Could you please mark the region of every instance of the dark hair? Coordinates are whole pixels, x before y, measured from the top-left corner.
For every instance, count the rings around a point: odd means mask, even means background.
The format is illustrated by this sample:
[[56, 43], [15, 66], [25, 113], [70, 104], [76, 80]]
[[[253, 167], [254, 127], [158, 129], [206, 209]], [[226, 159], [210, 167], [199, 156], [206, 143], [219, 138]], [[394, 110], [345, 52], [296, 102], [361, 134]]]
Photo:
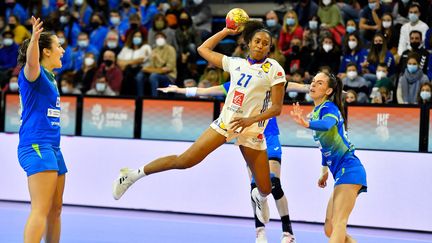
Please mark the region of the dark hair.
[[350, 49], [348, 44], [350, 35], [355, 37], [357, 41], [357, 45], [354, 49], [353, 52], [354, 50], [357, 54], [360, 51], [363, 45], [361, 40], [359, 36], [357, 31], [354, 32], [349, 34], [345, 37], [343, 45], [344, 45], [344, 54], [348, 54], [351, 53], [351, 49]]
[[[52, 43], [53, 42], [52, 37], [54, 34], [51, 32], [47, 32], [43, 31], [40, 35], [38, 42], [39, 48], [39, 62], [40, 62], [43, 56], [43, 49], [51, 49]], [[27, 51], [30, 40], [31, 39], [27, 39], [22, 42], [22, 43], [19, 49], [18, 54], [17, 62], [22, 65], [26, 64], [27, 58]]]
[[411, 37], [411, 35], [415, 33], [420, 35], [420, 38], [422, 38], [422, 32], [421, 32], [417, 30], [413, 30], [409, 33], [409, 37]]
[[348, 67], [354, 66], [356, 69], [357, 71], [357, 64], [354, 62], [350, 62], [346, 65], [346, 69], [348, 69]]
[[[418, 104], [423, 104], [423, 100], [420, 95], [421, 91], [421, 89], [425, 86], [429, 86], [429, 87], [432, 91], [432, 84], [428, 82], [422, 84], [421, 85], [417, 93], [417, 100]], [[427, 103], [431, 103], [432, 101], [432, 100], [428, 100], [430, 101]]]
[[421, 14], [421, 8], [419, 3], [417, 2], [412, 2], [408, 9], [414, 8], [414, 7], [418, 8], [418, 9]]
[[344, 124], [346, 129], [347, 129], [347, 121], [344, 106], [343, 100], [342, 98], [343, 84], [340, 78], [336, 77], [334, 74], [326, 72], [319, 72], [325, 74], [328, 78], [328, 86], [333, 89], [332, 93], [329, 96], [336, 105], [341, 113], [342, 116], [344, 120]]
[[381, 61], [378, 65], [378, 67], [386, 67], [384, 68], [388, 69], [388, 67], [386, 63], [382, 62]]
[[272, 35], [270, 31], [266, 29], [263, 23], [259, 21], [248, 21], [244, 26], [243, 34], [243, 38], [246, 43], [250, 43], [250, 42], [255, 35], [255, 34], [259, 32], [263, 32], [268, 34], [270, 38], [270, 45], [272, 45]]

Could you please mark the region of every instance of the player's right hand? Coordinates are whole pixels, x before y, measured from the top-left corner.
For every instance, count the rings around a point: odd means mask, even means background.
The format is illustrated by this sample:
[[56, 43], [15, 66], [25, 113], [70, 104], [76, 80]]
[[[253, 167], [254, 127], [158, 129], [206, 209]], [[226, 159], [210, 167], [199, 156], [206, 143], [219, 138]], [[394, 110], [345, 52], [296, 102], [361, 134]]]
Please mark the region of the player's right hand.
[[328, 171], [327, 173], [325, 173], [322, 175], [321, 176], [318, 180], [318, 186], [322, 188], [325, 188], [327, 184], [328, 175]]
[[40, 34], [43, 30], [42, 23], [43, 25], [43, 21], [39, 18], [36, 19], [33, 15], [31, 18], [32, 28], [32, 34], [31, 38], [34, 40], [39, 40]]
[[162, 88], [158, 88], [156, 89], [164, 93], [176, 93], [178, 89], [178, 86], [174, 85], [170, 85], [167, 87]]

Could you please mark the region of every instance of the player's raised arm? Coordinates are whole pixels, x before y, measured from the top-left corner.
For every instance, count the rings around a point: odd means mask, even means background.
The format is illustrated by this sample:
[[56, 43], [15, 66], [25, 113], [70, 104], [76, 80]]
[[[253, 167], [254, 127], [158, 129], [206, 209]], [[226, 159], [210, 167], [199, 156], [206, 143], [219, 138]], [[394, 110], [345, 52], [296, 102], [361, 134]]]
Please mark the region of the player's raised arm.
[[43, 24], [42, 20], [39, 18], [36, 19], [33, 15], [31, 19], [32, 25], [32, 35], [30, 41], [26, 43], [28, 46], [26, 52], [26, 61], [24, 69], [24, 73], [26, 77], [29, 81], [35, 81], [39, 75], [40, 70], [40, 66], [39, 57], [40, 59], [39, 50], [39, 37], [43, 30], [42, 24]]

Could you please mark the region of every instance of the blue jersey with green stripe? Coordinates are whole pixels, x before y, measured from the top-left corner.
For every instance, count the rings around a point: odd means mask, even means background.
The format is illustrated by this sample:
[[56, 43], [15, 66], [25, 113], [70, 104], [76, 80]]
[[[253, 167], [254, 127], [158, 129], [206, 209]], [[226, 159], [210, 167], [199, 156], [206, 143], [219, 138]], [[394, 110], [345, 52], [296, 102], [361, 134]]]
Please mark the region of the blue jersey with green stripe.
[[321, 151], [322, 155], [322, 166], [328, 166], [331, 172], [334, 173], [338, 171], [343, 157], [348, 150], [354, 152], [354, 147], [348, 139], [344, 124], [344, 120], [337, 106], [331, 101], [326, 101], [321, 104], [315, 107], [312, 114], [311, 121], [321, 120], [326, 117], [330, 117], [336, 119], [336, 125], [332, 126], [329, 131], [321, 131], [313, 130], [313, 136], [315, 141], [318, 145]]
[[[280, 135], [279, 130], [277, 122], [276, 117], [273, 117], [269, 119], [266, 127], [264, 131], [264, 135], [266, 136], [273, 135]], [[230, 82], [228, 81], [229, 82], [225, 82], [222, 86], [226, 95], [227, 91], [228, 92], [230, 86]]]
[[21, 125], [19, 133], [20, 140], [19, 142], [19, 146], [26, 146], [34, 144], [50, 144], [58, 147], [60, 143], [60, 97], [54, 75], [40, 66], [40, 76], [33, 82], [28, 81], [24, 74], [24, 67], [20, 72], [18, 78], [19, 89], [21, 108]]

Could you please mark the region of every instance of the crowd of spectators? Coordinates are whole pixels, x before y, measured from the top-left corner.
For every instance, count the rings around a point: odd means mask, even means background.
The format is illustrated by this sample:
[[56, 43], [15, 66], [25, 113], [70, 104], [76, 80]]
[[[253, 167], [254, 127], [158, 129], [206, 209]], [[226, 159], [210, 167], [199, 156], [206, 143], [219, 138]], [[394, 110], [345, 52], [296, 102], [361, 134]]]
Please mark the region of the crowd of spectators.
[[[60, 93], [68, 94], [151, 96], [160, 96], [156, 88], [170, 85], [207, 87], [221, 84], [229, 80], [229, 75], [221, 70], [205, 63], [196, 52], [197, 47], [211, 35], [215, 24], [210, 6], [205, 0], [35, 0], [28, 1], [5, 0], [0, 6], [0, 89], [7, 92], [16, 92], [19, 88], [16, 81], [20, 69], [16, 61], [20, 43], [30, 36], [31, 25], [29, 20], [32, 15], [43, 18], [45, 30], [55, 32], [65, 52], [62, 58], [63, 67], [55, 71]], [[285, 69], [288, 82], [309, 83], [313, 74], [320, 70], [330, 70], [343, 80], [347, 103], [383, 103], [416, 104], [431, 103], [432, 53], [432, 0], [298, 0], [286, 3], [285, 8], [270, 9], [262, 16], [255, 16], [262, 20], [273, 35], [273, 45], [269, 56], [277, 60]], [[248, 55], [246, 45], [241, 38], [234, 37], [229, 47], [219, 46], [225, 54], [243, 57]], [[287, 100], [310, 102], [310, 97], [306, 94], [290, 92], [285, 95]]]

